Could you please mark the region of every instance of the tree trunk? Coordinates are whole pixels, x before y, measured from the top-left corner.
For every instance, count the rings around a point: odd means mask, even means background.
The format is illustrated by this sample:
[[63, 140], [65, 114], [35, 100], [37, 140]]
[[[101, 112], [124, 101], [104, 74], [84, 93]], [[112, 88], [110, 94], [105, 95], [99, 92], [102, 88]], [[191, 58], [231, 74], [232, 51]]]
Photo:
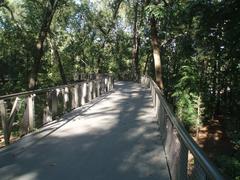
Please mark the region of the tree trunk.
[[150, 54], [148, 54], [147, 57], [144, 67], [144, 69], [143, 74], [146, 75], [148, 63], [150, 58]]
[[[134, 6], [134, 17], [133, 34], [133, 41], [132, 58], [132, 72], [133, 80], [138, 81], [139, 81], [140, 77], [139, 62], [139, 52], [140, 40], [140, 36], [138, 30], [138, 5], [139, 5], [137, 1]], [[140, 25], [141, 27], [141, 23], [140, 21]], [[140, 20], [141, 22], [141, 19]]]
[[[101, 54], [99, 54], [97, 61], [97, 73], [102, 73], [101, 62], [102, 64], [102, 58], [103, 58]], [[105, 47], [106, 40], [105, 42], [105, 39], [102, 45], [101, 44], [101, 49], [104, 49]]]
[[56, 9], [58, 0], [53, 0], [55, 1], [48, 1], [46, 4], [46, 10], [43, 21], [35, 47], [34, 58], [34, 62], [30, 74], [28, 86], [29, 89], [33, 89], [36, 87], [38, 74], [41, 64], [41, 60], [44, 54], [44, 43], [47, 37], [49, 31], [53, 16], [54, 16]]
[[58, 48], [55, 41], [53, 37], [51, 37], [51, 43], [53, 51], [54, 57], [54, 58], [56, 61], [58, 65], [59, 71], [62, 81], [63, 84], [67, 84], [67, 81], [63, 66], [61, 60], [61, 58], [59, 54]]
[[155, 18], [153, 16], [150, 20], [151, 28], [151, 41], [153, 52], [154, 63], [155, 69], [155, 74], [156, 82], [160, 89], [163, 89], [162, 71], [162, 69], [160, 55], [160, 46], [158, 41], [157, 28], [157, 22]]

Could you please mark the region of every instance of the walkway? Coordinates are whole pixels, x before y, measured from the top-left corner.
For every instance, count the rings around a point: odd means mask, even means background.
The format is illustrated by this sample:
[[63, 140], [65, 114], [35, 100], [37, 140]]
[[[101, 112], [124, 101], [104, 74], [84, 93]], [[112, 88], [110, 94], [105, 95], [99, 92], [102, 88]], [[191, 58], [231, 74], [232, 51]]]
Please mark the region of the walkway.
[[0, 151], [0, 180], [10, 179], [35, 180], [39, 179], [44, 180], [64, 179], [82, 180], [164, 180], [169, 178], [165, 157], [156, 122], [153, 116], [153, 106], [151, 100], [150, 92], [141, 87], [137, 84], [129, 82], [117, 82], [115, 85], [115, 91], [104, 97], [97, 98], [92, 102], [83, 107], [77, 109], [65, 116], [67, 120], [60, 122], [47, 127], [43, 131], [36, 135], [32, 135], [32, 138], [40, 134], [45, 134], [33, 144], [24, 150], [15, 152], [11, 150]]

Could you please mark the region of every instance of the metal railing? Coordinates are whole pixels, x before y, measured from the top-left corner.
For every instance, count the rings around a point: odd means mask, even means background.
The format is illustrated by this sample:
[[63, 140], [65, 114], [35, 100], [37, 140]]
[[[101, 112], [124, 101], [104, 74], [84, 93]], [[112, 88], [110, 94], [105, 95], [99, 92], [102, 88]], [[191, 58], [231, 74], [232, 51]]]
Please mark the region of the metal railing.
[[[151, 78], [147, 76], [143, 76], [141, 79], [141, 84], [145, 86], [150, 88], [153, 101], [154, 109], [157, 118], [165, 152], [170, 174], [172, 180], [189, 180], [187, 179], [200, 180], [212, 179], [217, 180], [223, 180], [224, 178], [216, 167], [212, 163], [205, 154], [196, 143], [186, 130], [181, 122], [177, 119], [172, 111], [169, 107], [162, 93], [158, 87], [155, 83]], [[193, 158], [189, 164], [190, 158], [190, 154]]]
[[42, 126], [47, 123], [52, 121], [60, 116], [66, 112], [81, 106], [95, 98], [109, 91], [113, 88], [113, 79], [111, 75], [101, 75], [97, 74], [99, 75], [94, 75], [94, 80], [91, 78], [87, 81], [70, 84], [48, 88], [29, 91], [23, 92], [2, 96], [0, 96], [0, 117], [2, 124], [2, 130], [4, 137], [4, 141], [7, 146], [10, 142], [11, 133], [16, 126], [20, 135], [17, 136], [22, 136]]

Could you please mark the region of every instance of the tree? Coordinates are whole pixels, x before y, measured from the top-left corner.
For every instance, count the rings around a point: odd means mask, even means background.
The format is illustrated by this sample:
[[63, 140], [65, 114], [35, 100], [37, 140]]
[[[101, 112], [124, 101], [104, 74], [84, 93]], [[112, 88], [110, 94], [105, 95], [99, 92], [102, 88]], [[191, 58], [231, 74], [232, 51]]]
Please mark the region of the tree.
[[56, 10], [58, 5], [58, 0], [50, 0], [46, 2], [45, 11], [44, 11], [42, 24], [39, 33], [38, 38], [35, 45], [34, 60], [34, 61], [31, 72], [30, 73], [29, 81], [28, 85], [29, 89], [33, 89], [36, 87], [37, 83], [38, 72], [40, 67], [41, 67], [41, 60], [44, 54], [44, 43], [46, 39], [49, 32], [51, 23]]
[[55, 41], [54, 36], [52, 33], [50, 36], [50, 41], [51, 47], [53, 51], [53, 57], [54, 55], [55, 62], [57, 62], [60, 74], [62, 81], [63, 84], [67, 84], [67, 80], [66, 77], [62, 63], [58, 48], [56, 44], [56, 39]]
[[164, 88], [163, 84], [162, 71], [161, 59], [160, 52], [160, 45], [159, 40], [157, 27], [157, 23], [156, 16], [159, 15], [158, 11], [156, 11], [156, 6], [159, 5], [160, 2], [158, 2], [153, 5], [151, 5], [149, 0], [147, 0], [146, 3], [147, 9], [150, 15], [150, 23], [151, 39], [151, 43], [152, 47], [153, 55], [155, 70], [155, 78], [156, 82], [160, 89], [162, 89]]

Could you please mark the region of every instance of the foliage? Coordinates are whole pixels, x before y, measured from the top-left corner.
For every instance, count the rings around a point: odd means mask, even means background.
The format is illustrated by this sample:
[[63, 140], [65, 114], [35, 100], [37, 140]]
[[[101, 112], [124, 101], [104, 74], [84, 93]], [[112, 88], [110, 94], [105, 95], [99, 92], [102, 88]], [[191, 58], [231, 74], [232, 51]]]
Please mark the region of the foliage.
[[218, 156], [217, 162], [221, 168], [224, 172], [227, 172], [227, 175], [232, 178], [236, 180], [238, 180], [240, 177], [240, 170], [239, 172], [240, 166], [240, 161], [239, 159], [240, 157], [235, 156], [231, 157], [223, 155], [219, 157]]
[[[197, 128], [201, 125], [203, 110], [205, 108], [201, 107], [203, 106], [202, 102], [201, 97], [199, 94], [197, 87], [198, 82], [196, 76], [197, 78], [196, 70], [194, 69], [190, 66], [182, 66], [181, 70], [180, 68], [181, 73], [181, 77], [175, 87], [175, 91], [172, 96], [176, 98], [176, 101], [177, 115], [184, 123], [188, 130], [192, 127]], [[191, 86], [188, 85], [191, 84]]]
[[152, 16], [152, 15], [158, 18], [163, 18], [164, 14], [163, 11], [164, 13], [165, 7], [164, 8], [163, 4], [159, 4], [155, 5], [151, 4], [152, 5], [148, 5], [145, 9], [148, 16]]
[[[130, 69], [128, 61], [131, 57], [130, 49], [128, 49], [130, 34], [123, 30], [122, 23], [119, 17], [123, 16], [124, 10], [121, 14], [115, 9], [121, 1], [103, 1], [98, 4], [87, 1], [83, 1], [79, 3], [73, 0], [69, 1], [59, 0], [57, 9], [50, 27], [48, 34], [47, 39], [44, 43], [44, 52], [38, 74], [38, 87], [44, 87], [56, 85], [62, 83], [58, 62], [53, 52], [53, 48], [52, 41], [56, 44], [66, 78], [69, 82], [73, 81], [73, 77], [75, 73], [112, 72], [117, 74], [124, 69]], [[14, 16], [14, 21], [7, 9], [0, 7], [0, 14], [2, 18], [0, 20], [0, 40], [1, 44], [0, 49], [0, 82], [2, 87], [0, 90], [1, 95], [8, 93], [23, 91], [28, 88], [28, 80], [33, 64], [36, 51], [34, 47], [38, 34], [41, 30], [41, 26], [44, 21], [44, 15], [47, 11], [46, 8], [49, 1], [31, 1], [21, 0], [17, 2], [12, 1], [6, 2]], [[118, 31], [113, 30], [118, 26]], [[127, 7], [123, 3], [123, 9]], [[122, 54], [121, 58], [116, 54]], [[121, 70], [119, 71], [118, 65]]]

